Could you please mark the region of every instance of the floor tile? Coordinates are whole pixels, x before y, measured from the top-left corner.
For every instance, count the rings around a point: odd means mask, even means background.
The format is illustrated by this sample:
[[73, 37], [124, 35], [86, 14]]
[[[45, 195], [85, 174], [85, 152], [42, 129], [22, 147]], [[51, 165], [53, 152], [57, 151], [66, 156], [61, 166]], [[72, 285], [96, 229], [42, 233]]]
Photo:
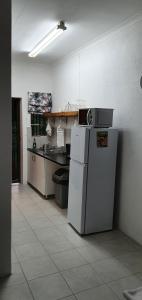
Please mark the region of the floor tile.
[[57, 225], [58, 230], [64, 235], [76, 234], [77, 236], [77, 234], [73, 229], [68, 223], [63, 223], [65, 224], [61, 224]]
[[95, 271], [94, 271], [92, 267], [88, 265], [83, 265], [85, 266], [82, 266], [64, 271], [62, 274], [65, 279], [73, 292], [76, 293], [77, 293], [86, 289], [96, 287], [102, 284], [102, 282]]
[[67, 223], [67, 218], [64, 216], [60, 215], [56, 215], [54, 216], [50, 216], [49, 218], [51, 222], [55, 225], [58, 225]]
[[[12, 209], [12, 222], [13, 228], [17, 230], [21, 230], [21, 228], [23, 232], [23, 223], [25, 223], [25, 219], [24, 215], [20, 213], [18, 209], [16, 207], [16, 211], [15, 208], [14, 206]], [[19, 227], [18, 225], [19, 222]]]
[[142, 251], [138, 251], [130, 253], [117, 257], [117, 259], [127, 267], [131, 272], [132, 273], [142, 272]]
[[82, 256], [90, 263], [97, 261], [101, 259], [102, 259], [110, 257], [110, 253], [106, 251], [104, 251], [106, 250], [102, 248], [104, 247], [92, 246], [88, 246], [84, 247], [81, 247], [77, 249]]
[[[122, 292], [126, 289], [142, 286], [142, 248], [135, 242], [130, 239], [118, 230], [82, 237], [77, 234], [67, 222], [67, 210], [63, 210], [58, 207], [54, 199], [50, 200], [45, 200], [27, 185], [20, 185], [12, 189], [13, 198], [12, 201], [12, 216], [13, 226], [12, 235], [13, 245], [12, 249], [13, 275], [7, 279], [7, 283], [0, 283], [0, 300], [29, 300], [33, 299], [31, 291], [25, 282], [26, 278], [31, 285], [36, 300], [54, 300], [58, 299], [71, 300], [109, 300], [123, 299]], [[17, 262], [20, 261], [20, 266]]]
[[65, 223], [66, 224], [62, 224], [58, 225], [57, 229], [58, 227], [58, 229], [61, 233], [63, 235], [69, 239], [74, 245], [74, 246], [78, 247], [88, 245], [88, 243], [85, 237], [82, 237], [77, 234], [72, 228], [69, 224]]
[[75, 267], [87, 264], [87, 262], [79, 253], [76, 249], [71, 250], [65, 251], [52, 255], [51, 256], [56, 265], [61, 271], [64, 270], [66, 270]]
[[86, 291], [80, 293], [76, 295], [77, 299], [80, 300], [117, 300], [119, 299], [114, 293], [111, 289], [106, 286], [102, 286], [92, 289], [90, 289]]
[[21, 233], [21, 232], [25, 231], [30, 230], [30, 227], [28, 223], [26, 223], [28, 222], [24, 220], [22, 221], [15, 221], [15, 217], [14, 220], [12, 224], [12, 232], [16, 233], [17, 232]]
[[106, 283], [111, 282], [111, 281], [119, 279], [131, 275], [131, 273], [128, 268], [121, 263], [121, 262], [114, 258], [110, 258], [112, 259], [104, 259], [100, 261], [94, 263], [92, 266], [98, 274], [105, 284]]
[[47, 208], [49, 207], [45, 208], [44, 209], [44, 213], [49, 217], [55, 216], [59, 216], [62, 214], [60, 212], [57, 208], [53, 207]]
[[46, 252], [40, 243], [31, 243], [27, 244], [19, 246], [15, 246], [15, 249], [17, 257], [19, 261], [24, 261], [24, 260], [36, 257], [39, 257], [46, 256]]
[[35, 208], [31, 208], [27, 207], [27, 208], [23, 210], [23, 214], [26, 220], [29, 222], [33, 219], [34, 220], [36, 220], [38, 218], [42, 218], [43, 216], [43, 211], [38, 208], [38, 206]]
[[64, 237], [60, 235], [57, 235], [53, 236], [47, 239], [47, 241], [43, 241], [44, 246], [46, 249], [48, 253], [52, 254], [67, 250], [75, 248], [74, 247], [74, 246], [69, 240]]
[[27, 284], [18, 284], [20, 285], [15, 285], [5, 288], [0, 288], [0, 299], [3, 300], [33, 300], [33, 298], [30, 290]]
[[142, 282], [142, 273], [137, 273], [136, 276], [138, 276]]
[[109, 283], [109, 287], [113, 290], [118, 297], [119, 299], [124, 300], [123, 293], [124, 290], [134, 289], [139, 287], [142, 286], [142, 281], [138, 276], [134, 275], [135, 276], [132, 276], [118, 280], [119, 281], [115, 281], [111, 283]]
[[68, 297], [61, 299], [63, 300], [74, 300], [78, 299], [74, 296], [70, 296]]
[[50, 256], [45, 256], [47, 257], [33, 258], [35, 259], [26, 260], [22, 262], [21, 263], [22, 268], [27, 279], [27, 280], [31, 280], [37, 278], [41, 276], [49, 275], [50, 274], [57, 273], [58, 271], [55, 265], [49, 257]]
[[12, 264], [12, 272], [11, 276], [8, 277], [3, 279], [0, 279], [0, 288], [9, 286], [14, 285], [16, 285], [27, 282], [25, 280], [25, 279], [24, 275], [22, 271], [19, 263], [16, 263]]
[[55, 275], [50, 275], [46, 277], [40, 278], [30, 281], [30, 286], [34, 296], [35, 300], [56, 300], [62, 298], [64, 298], [72, 294], [71, 291], [67, 285], [65, 281], [60, 274], [53, 274]]
[[117, 238], [119, 239], [108, 240], [110, 241], [105, 241], [100, 243], [100, 247], [105, 251], [109, 253], [109, 255], [114, 256], [118, 256], [126, 254], [129, 252], [133, 252], [137, 250], [138, 245], [134, 242], [129, 239]]
[[14, 249], [12, 247], [11, 252], [11, 256], [12, 262], [13, 264], [17, 262], [18, 262], [16, 254]]
[[56, 237], [54, 236], [60, 235], [60, 236], [62, 235], [60, 231], [54, 226], [50, 226], [52, 227], [47, 227], [36, 229], [34, 231], [37, 237], [40, 241], [45, 241], [52, 237]]
[[37, 199], [36, 197], [36, 202], [41, 209], [43, 210], [52, 208], [52, 200], [54, 199], [44, 199], [41, 197], [39, 195]]
[[13, 245], [22, 245], [30, 243], [34, 243], [38, 242], [38, 240], [35, 234], [33, 233], [31, 229], [30, 230], [21, 232], [14, 232], [12, 235], [12, 241]]
[[[68, 209], [63, 209], [59, 208], [59, 211], [61, 215], [67, 218], [68, 211], [66, 210]], [[56, 203], [56, 205], [57, 205], [57, 204]]]
[[100, 243], [102, 240], [102, 242], [111, 240], [121, 238], [127, 238], [127, 236], [120, 231], [118, 230], [113, 230], [111, 231], [100, 233], [95, 234], [96, 241], [97, 239]]
[[50, 220], [48, 220], [48, 218], [43, 216], [41, 217], [30, 218], [28, 221], [30, 225], [33, 229], [48, 227], [52, 226], [52, 224]]

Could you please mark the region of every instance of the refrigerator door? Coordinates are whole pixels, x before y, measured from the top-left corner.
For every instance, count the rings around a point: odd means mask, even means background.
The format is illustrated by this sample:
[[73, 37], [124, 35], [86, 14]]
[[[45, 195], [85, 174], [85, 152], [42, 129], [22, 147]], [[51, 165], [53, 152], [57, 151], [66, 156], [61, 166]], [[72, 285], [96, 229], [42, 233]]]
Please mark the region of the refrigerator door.
[[112, 229], [113, 221], [114, 196], [115, 184], [115, 173], [116, 165], [117, 147], [118, 131], [115, 129], [100, 129], [92, 128], [90, 134], [89, 156], [88, 163], [88, 173], [87, 190], [86, 213], [85, 233], [88, 234], [90, 233], [103, 231]]
[[88, 152], [89, 138], [90, 128], [88, 127], [82, 127], [76, 126], [78, 127], [73, 127], [71, 133], [71, 156], [70, 154], [71, 159], [72, 159], [81, 163], [87, 163], [88, 161]]
[[68, 220], [71, 225], [81, 234], [85, 233], [84, 232], [85, 220], [86, 190], [87, 174], [87, 170], [88, 166], [84, 164], [81, 164], [73, 160], [71, 160], [70, 165], [69, 187], [68, 206]]

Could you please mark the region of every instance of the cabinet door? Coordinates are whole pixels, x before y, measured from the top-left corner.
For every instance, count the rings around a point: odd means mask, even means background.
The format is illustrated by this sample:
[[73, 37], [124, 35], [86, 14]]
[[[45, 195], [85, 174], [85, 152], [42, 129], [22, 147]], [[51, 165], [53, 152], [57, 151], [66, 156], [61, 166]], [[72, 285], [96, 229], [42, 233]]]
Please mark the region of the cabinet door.
[[44, 195], [45, 195], [45, 163], [45, 159], [41, 157], [38, 155], [34, 154], [30, 152], [29, 151], [28, 158], [28, 182], [31, 184]]
[[35, 159], [35, 155], [33, 153], [29, 152], [28, 153], [28, 183], [32, 184], [34, 187], [34, 180], [35, 182], [34, 176], [35, 174], [34, 169], [35, 165], [34, 161]]
[[39, 190], [44, 196], [45, 194], [45, 160], [44, 158], [37, 155], [35, 155], [34, 166], [34, 185], [38, 191]]

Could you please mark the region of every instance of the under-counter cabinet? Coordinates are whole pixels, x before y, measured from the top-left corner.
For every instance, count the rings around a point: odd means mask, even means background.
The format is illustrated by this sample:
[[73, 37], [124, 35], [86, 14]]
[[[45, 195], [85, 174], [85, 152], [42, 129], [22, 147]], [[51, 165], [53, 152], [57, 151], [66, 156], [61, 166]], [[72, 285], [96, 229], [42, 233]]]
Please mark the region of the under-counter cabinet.
[[40, 192], [43, 196], [48, 197], [55, 194], [55, 189], [54, 184], [52, 180], [52, 176], [53, 174], [59, 167], [57, 164], [34, 153], [28, 151], [28, 183], [30, 184]]

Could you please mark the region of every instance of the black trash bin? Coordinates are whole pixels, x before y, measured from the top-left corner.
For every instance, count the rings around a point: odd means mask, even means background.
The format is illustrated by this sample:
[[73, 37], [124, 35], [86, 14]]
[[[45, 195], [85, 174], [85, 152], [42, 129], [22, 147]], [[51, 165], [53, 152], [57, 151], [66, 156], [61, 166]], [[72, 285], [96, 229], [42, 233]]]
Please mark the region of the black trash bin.
[[61, 168], [60, 168], [53, 174], [52, 178], [55, 183], [55, 187], [56, 199], [57, 204], [62, 208], [67, 208], [68, 204], [68, 190], [69, 174], [69, 170]]

